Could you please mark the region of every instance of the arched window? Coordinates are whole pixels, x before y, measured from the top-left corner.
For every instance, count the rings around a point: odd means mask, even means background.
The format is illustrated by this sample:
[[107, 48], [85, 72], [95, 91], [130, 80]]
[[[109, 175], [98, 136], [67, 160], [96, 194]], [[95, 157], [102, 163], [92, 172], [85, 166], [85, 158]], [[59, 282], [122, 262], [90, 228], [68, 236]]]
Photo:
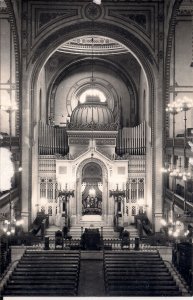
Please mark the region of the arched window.
[[86, 90], [80, 95], [79, 99], [80, 103], [84, 103], [88, 97], [96, 97], [100, 100], [99, 101], [103, 103], [106, 102], [106, 97], [104, 93], [100, 90], [98, 89], [90, 88]]

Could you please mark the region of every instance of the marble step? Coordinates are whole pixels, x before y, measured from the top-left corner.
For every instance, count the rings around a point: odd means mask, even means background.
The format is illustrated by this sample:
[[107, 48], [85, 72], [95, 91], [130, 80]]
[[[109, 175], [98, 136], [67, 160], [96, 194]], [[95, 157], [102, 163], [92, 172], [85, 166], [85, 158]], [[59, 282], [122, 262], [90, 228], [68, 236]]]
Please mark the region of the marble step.
[[[104, 239], [119, 238], [119, 232], [114, 232], [114, 230], [112, 227], [105, 225], [103, 225], [103, 237]], [[80, 239], [81, 235], [81, 226], [79, 225], [75, 225], [70, 228], [70, 235], [71, 235], [73, 239]], [[128, 226], [128, 227], [124, 228], [130, 232], [130, 238], [133, 239], [136, 237], [138, 237], [138, 232], [136, 228]], [[55, 232], [58, 230], [60, 230], [60, 228], [48, 228], [45, 235], [48, 236], [53, 239], [55, 238]], [[83, 224], [86, 225], [86, 226], [82, 226], [83, 228], [83, 233], [85, 228], [92, 228], [90, 229], [98, 228], [100, 233], [101, 233], [101, 226], [97, 226], [100, 225], [95, 223], [95, 226], [87, 226], [89, 224]]]

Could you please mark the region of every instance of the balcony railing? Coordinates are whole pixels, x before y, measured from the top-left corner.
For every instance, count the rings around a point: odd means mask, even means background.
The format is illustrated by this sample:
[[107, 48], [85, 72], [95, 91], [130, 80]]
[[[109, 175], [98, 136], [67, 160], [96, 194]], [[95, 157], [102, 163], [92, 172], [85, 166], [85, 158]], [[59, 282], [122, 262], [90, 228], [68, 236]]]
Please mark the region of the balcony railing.
[[[0, 208], [4, 207], [4, 206], [10, 202], [10, 191], [8, 191], [8, 192], [1, 195], [0, 198]], [[20, 189], [16, 188], [12, 190], [11, 191], [11, 201], [14, 201], [18, 196], [19, 198], [19, 190]]]
[[[177, 206], [183, 210], [184, 208], [184, 199], [183, 197], [176, 194], [174, 194], [174, 202]], [[191, 203], [189, 198], [187, 199], [186, 200], [186, 206], [187, 210], [191, 211], [192, 213], [193, 211], [193, 203]], [[172, 191], [168, 189], [166, 189], [166, 196], [169, 200], [173, 200], [173, 191]]]
[[[176, 137], [174, 142], [175, 146], [175, 148], [178, 148], [183, 149], [184, 147], [184, 137]], [[173, 140], [174, 139], [170, 138], [166, 140], [166, 147], [168, 148], [172, 148], [173, 144]], [[187, 142], [186, 144], [187, 150], [191, 148], [190, 147], [188, 143], [190, 140], [193, 144], [193, 138], [187, 137], [186, 140], [187, 138]]]
[[11, 137], [11, 141], [10, 140], [10, 137], [8, 136], [3, 136], [2, 140], [1, 138], [0, 141], [0, 147], [9, 147], [10, 145], [10, 143], [11, 142], [11, 146], [14, 147], [19, 147], [20, 141], [19, 137]]

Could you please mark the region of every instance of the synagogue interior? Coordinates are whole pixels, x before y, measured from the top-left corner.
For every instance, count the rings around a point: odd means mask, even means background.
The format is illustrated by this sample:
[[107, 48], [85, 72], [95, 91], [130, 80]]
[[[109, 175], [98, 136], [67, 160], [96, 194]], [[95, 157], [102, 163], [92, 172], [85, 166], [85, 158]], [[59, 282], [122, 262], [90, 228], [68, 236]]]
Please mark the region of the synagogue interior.
[[69, 0], [0, 0], [0, 296], [129, 296], [193, 296], [193, 0]]

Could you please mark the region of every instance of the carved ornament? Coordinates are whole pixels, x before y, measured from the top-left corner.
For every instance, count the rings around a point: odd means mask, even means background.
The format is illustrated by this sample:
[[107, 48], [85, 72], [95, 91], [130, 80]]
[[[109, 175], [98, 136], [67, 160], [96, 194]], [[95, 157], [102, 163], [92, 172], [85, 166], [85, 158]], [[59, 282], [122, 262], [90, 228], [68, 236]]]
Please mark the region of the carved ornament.
[[88, 4], [85, 8], [85, 15], [88, 19], [93, 20], [98, 20], [96, 19], [100, 18], [101, 14], [102, 14], [102, 10], [100, 6], [93, 3]]
[[67, 18], [78, 15], [77, 14], [77, 9], [60, 9], [50, 12], [48, 10], [40, 12], [39, 16], [38, 25], [39, 25], [39, 29], [44, 26], [51, 21], [59, 17], [66, 18]]
[[75, 130], [80, 131], [85, 130], [85, 131], [89, 130], [98, 131], [114, 131], [118, 129], [118, 125], [116, 123], [106, 124], [100, 124], [92, 122], [91, 122], [87, 124], [78, 124], [68, 123], [67, 125], [67, 129], [70, 130]]

